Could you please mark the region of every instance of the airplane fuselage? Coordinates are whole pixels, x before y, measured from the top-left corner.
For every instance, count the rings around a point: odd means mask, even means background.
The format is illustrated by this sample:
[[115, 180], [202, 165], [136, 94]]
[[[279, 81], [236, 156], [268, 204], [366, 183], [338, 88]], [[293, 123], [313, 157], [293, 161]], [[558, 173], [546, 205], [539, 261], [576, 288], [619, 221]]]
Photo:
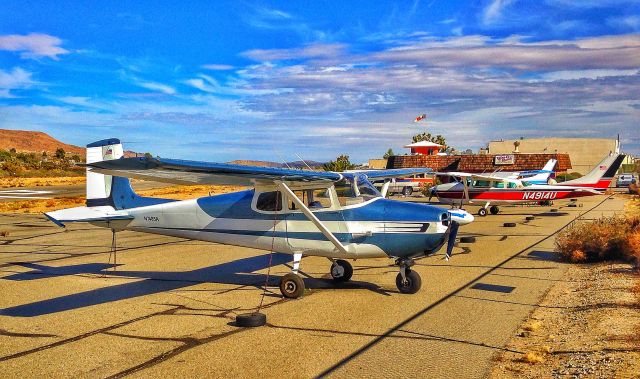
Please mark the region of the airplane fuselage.
[[347, 254], [338, 250], [302, 212], [294, 210], [264, 211], [257, 209], [255, 189], [226, 194], [128, 209], [127, 213], [134, 217], [123, 229], [204, 241], [289, 253], [298, 253], [336, 258], [411, 257], [438, 250], [445, 240], [449, 217], [447, 211], [433, 206], [395, 201], [378, 197], [359, 204], [343, 206], [338, 209], [319, 209], [312, 213], [330, 230], [345, 247]]

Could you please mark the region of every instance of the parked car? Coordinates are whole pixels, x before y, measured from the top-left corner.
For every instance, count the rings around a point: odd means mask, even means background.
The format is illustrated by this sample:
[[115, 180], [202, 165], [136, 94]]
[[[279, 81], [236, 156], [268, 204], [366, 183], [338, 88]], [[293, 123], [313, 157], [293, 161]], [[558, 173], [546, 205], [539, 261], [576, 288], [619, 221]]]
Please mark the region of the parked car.
[[635, 174], [631, 173], [624, 173], [619, 175], [616, 183], [616, 187], [627, 187], [631, 184], [637, 182], [637, 178]]

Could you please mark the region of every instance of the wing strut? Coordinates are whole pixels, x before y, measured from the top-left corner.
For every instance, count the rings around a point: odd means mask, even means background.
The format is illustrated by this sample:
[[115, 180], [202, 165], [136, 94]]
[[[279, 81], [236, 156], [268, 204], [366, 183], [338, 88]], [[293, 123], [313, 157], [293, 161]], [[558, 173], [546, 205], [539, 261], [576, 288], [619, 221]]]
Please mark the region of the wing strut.
[[302, 212], [322, 233], [329, 241], [333, 243], [336, 248], [342, 253], [349, 256], [349, 253], [346, 249], [335, 236], [309, 209], [293, 192], [284, 182], [276, 182], [279, 186]]

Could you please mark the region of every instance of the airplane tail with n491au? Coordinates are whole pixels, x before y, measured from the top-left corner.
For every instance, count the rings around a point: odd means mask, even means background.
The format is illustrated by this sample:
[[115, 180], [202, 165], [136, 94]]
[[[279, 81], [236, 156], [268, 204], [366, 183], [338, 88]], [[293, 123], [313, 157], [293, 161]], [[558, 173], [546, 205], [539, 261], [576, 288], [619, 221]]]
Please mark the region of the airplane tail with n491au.
[[[421, 278], [411, 267], [416, 259], [434, 254], [446, 245], [445, 258], [450, 259], [459, 225], [473, 221], [473, 216], [463, 210], [447, 210], [435, 206], [385, 199], [370, 181], [432, 172], [425, 168], [342, 173], [272, 168], [146, 157], [124, 158], [122, 145], [118, 139], [112, 138], [87, 145], [87, 193], [86, 206], [49, 212], [44, 215], [61, 227], [70, 222], [86, 222], [115, 230], [129, 230], [275, 251], [293, 255], [293, 271], [280, 279], [280, 290], [285, 297], [294, 298], [302, 296], [305, 281], [297, 274], [302, 256], [323, 256], [331, 261], [330, 273], [335, 282], [349, 281], [354, 271], [348, 260], [384, 257], [392, 258], [400, 269], [395, 282], [401, 293], [415, 293], [421, 288]], [[181, 201], [138, 196], [133, 190], [128, 178], [180, 184], [240, 185], [253, 188], [242, 191]]]

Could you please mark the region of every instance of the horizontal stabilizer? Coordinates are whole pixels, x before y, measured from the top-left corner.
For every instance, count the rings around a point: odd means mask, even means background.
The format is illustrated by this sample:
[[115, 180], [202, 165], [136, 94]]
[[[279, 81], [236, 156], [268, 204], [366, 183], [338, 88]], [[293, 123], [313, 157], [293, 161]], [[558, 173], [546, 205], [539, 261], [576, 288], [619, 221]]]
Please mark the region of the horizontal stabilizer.
[[99, 207], [78, 207], [65, 209], [44, 213], [46, 217], [60, 227], [65, 227], [65, 223], [76, 222], [101, 223], [109, 223], [125, 225], [135, 218], [126, 212], [116, 210], [110, 206], [101, 206]]

